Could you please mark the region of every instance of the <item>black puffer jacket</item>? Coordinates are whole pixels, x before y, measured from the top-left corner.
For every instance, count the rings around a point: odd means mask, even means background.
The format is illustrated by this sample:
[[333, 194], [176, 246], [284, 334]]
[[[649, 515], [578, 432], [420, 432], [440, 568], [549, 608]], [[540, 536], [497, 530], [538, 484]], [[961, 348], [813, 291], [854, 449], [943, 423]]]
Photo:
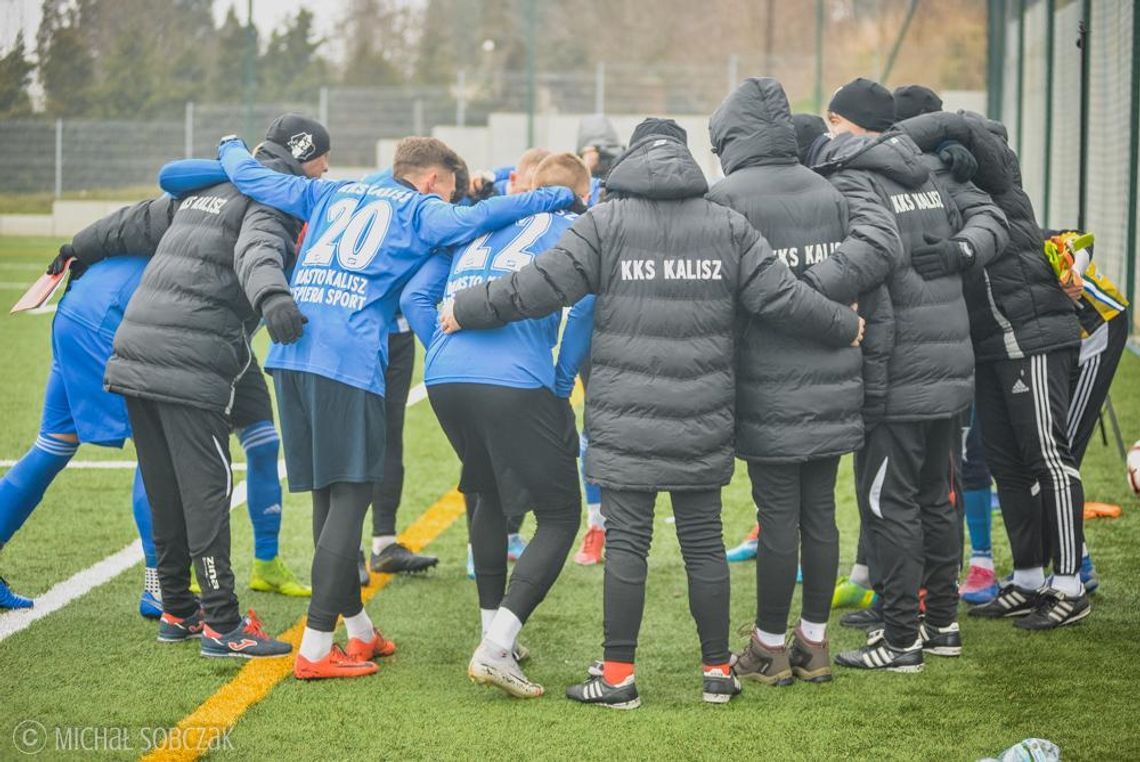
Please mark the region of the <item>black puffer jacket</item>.
[[[284, 272], [291, 264], [300, 223], [286, 214], [248, 200], [231, 183], [221, 183], [178, 201], [163, 197], [122, 210], [82, 230], [73, 241], [78, 257], [86, 263], [119, 253], [154, 254], [126, 310], [114, 342], [114, 352], [106, 367], [105, 388], [119, 394], [197, 407], [228, 414], [233, 404], [234, 387], [245, 371], [257, 366], [248, 340], [260, 319], [251, 302], [258, 303], [269, 293], [289, 291]], [[279, 171], [300, 174], [300, 167], [285, 149], [266, 142], [257, 156], [264, 164]]]
[[555, 247], [515, 274], [458, 293], [454, 305], [456, 320], [466, 328], [496, 327], [510, 320], [542, 316], [574, 303], [587, 293], [597, 293], [586, 422], [590, 443], [586, 465], [587, 477], [605, 487], [640, 490], [717, 488], [727, 483], [733, 474], [734, 342], [737, 305], [837, 348], [851, 343], [857, 331], [857, 317], [845, 306], [833, 303], [801, 284], [775, 256], [766, 241], [738, 213], [704, 199], [708, 184], [685, 145], [676, 139], [653, 135], [636, 142], [616, 163], [609, 177], [611, 200], [580, 217]]
[[[727, 177], [712, 187], [708, 199], [741, 212], [767, 239], [777, 256], [798, 276], [828, 257], [849, 234], [848, 206], [844, 198], [827, 180], [798, 163], [795, 131], [786, 97], [779, 83], [771, 79], [748, 79], [717, 108], [710, 121], [710, 138]], [[764, 462], [797, 462], [840, 455], [860, 448], [863, 437], [862, 351], [851, 347], [839, 349], [787, 333], [748, 314], [742, 314], [737, 350], [736, 455], [746, 460]]]
[[[888, 371], [888, 391], [883, 419], [890, 421], [917, 421], [944, 418], [966, 410], [973, 399], [973, 355], [970, 340], [970, 328], [959, 274], [926, 281], [911, 266], [911, 251], [923, 242], [923, 234], [950, 239], [962, 226], [961, 215], [932, 179], [916, 145], [903, 134], [882, 140], [844, 135], [830, 141], [824, 149], [821, 169], [848, 198], [876, 197], [893, 213], [904, 248], [904, 257], [891, 270], [887, 285], [896, 328]], [[833, 256], [804, 276], [831, 298], [845, 300], [857, 298], [867, 264], [850, 258]]]
[[964, 280], [976, 356], [979, 362], [1014, 359], [1079, 345], [1080, 332], [1074, 303], [1065, 295], [1042, 250], [1042, 235], [1029, 198], [1022, 188], [1020, 168], [1016, 154], [1009, 146], [1003, 125], [970, 112], [937, 112], [914, 117], [896, 124], [924, 150], [931, 151], [947, 140], [957, 140], [972, 151], [978, 161], [978, 171], [973, 183], [989, 194], [1008, 219], [1009, 243], [998, 256], [983, 268], [974, 268]]

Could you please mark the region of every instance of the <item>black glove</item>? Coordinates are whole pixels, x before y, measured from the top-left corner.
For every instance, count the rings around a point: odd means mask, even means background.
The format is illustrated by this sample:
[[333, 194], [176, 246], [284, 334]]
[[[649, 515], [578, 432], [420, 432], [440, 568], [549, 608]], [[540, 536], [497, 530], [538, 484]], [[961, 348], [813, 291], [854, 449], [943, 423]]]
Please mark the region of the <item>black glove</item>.
[[918, 246], [913, 250], [911, 259], [913, 267], [923, 279], [930, 280], [941, 278], [968, 268], [973, 264], [974, 255], [965, 242], [955, 239], [943, 239], [924, 233], [923, 238], [926, 245]]
[[971, 181], [978, 171], [978, 164], [976, 158], [965, 146], [955, 141], [946, 141], [938, 147], [938, 155], [941, 160], [950, 170], [953, 177], [957, 182], [964, 183]]
[[573, 213], [578, 215], [585, 214], [588, 210], [588, 205], [580, 198], [576, 197], [574, 202], [568, 210]]
[[262, 299], [260, 305], [263, 318], [270, 336], [273, 341], [280, 344], [290, 344], [296, 342], [303, 334], [303, 325], [309, 321], [300, 311], [291, 295], [283, 293], [273, 293]]
[[222, 137], [219, 141], [217, 149], [217, 157], [220, 161], [222, 153], [222, 148], [229, 143], [235, 142], [248, 151], [248, 147], [242, 138], [235, 134], [231, 134]]
[[69, 243], [61, 246], [58, 254], [47, 267], [46, 274], [51, 275], [57, 275], [62, 272], [68, 260], [76, 257], [74, 247]]

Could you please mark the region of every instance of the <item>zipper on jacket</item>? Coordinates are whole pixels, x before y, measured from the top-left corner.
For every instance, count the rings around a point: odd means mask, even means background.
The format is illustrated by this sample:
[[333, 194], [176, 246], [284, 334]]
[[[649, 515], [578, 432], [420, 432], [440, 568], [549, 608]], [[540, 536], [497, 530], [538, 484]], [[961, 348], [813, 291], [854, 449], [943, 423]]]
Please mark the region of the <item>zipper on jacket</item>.
[[1024, 355], [1017, 342], [1015, 332], [1012, 325], [1008, 319], [999, 309], [993, 296], [990, 278], [988, 272], [983, 269], [983, 274], [987, 298], [991, 313], [1003, 333], [1003, 339], [1006, 351], [1010, 359], [1023, 359]]
[[243, 329], [242, 333], [243, 337], [243, 344], [247, 351], [247, 359], [242, 369], [234, 379], [231, 384], [231, 390], [228, 402], [225, 409], [225, 415], [230, 416], [236, 395], [236, 385], [248, 370], [252, 363], [253, 355], [249, 340]]

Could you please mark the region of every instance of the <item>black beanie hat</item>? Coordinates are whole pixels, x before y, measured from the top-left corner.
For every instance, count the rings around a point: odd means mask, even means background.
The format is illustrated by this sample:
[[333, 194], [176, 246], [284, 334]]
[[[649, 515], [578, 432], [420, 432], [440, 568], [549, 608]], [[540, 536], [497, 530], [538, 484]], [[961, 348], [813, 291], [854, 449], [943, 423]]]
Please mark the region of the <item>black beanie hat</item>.
[[687, 132], [672, 119], [651, 117], [644, 120], [636, 126], [630, 140], [630, 146], [642, 139], [654, 135], [676, 138], [683, 143], [687, 143]]
[[894, 94], [896, 114], [896, 121], [902, 121], [921, 114], [941, 111], [943, 107], [942, 99], [932, 90], [920, 85], [907, 85], [895, 89]]
[[816, 114], [806, 113], [797, 113], [792, 116], [796, 137], [799, 157], [803, 164], [808, 151], [816, 139], [828, 131], [826, 122]]
[[286, 113], [276, 118], [271, 124], [266, 132], [265, 139], [283, 147], [300, 163], [308, 162], [328, 152], [331, 147], [330, 137], [325, 127], [317, 121], [295, 113]]
[[875, 132], [884, 132], [891, 127], [895, 120], [895, 103], [891, 92], [879, 83], [863, 78], [858, 78], [838, 89], [832, 98], [828, 110], [849, 120], [862, 128]]

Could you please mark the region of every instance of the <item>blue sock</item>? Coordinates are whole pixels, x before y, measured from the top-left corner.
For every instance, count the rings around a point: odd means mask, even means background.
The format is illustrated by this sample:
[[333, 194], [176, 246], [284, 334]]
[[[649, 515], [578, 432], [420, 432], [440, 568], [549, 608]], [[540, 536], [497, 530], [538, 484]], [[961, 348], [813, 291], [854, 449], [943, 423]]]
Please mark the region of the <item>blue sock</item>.
[[152, 515], [148, 497], [143, 482], [140, 469], [136, 468], [132, 494], [133, 516], [142, 546], [145, 559], [145, 565], [149, 568], [157, 568], [157, 556], [153, 538]]
[[992, 525], [992, 507], [991, 488], [964, 491], [965, 519], [969, 532], [972, 551], [973, 555], [978, 556], [992, 557], [991, 529]]
[[240, 430], [239, 439], [246, 455], [247, 467], [247, 496], [248, 510], [253, 529], [255, 557], [259, 560], [271, 560], [278, 555], [278, 537], [281, 523], [282, 495], [277, 462], [280, 444], [278, 435], [271, 421], [262, 421]]
[[0, 480], [0, 545], [7, 543], [25, 522], [41, 501], [48, 486], [74, 455], [78, 448], [78, 443], [66, 442], [41, 433], [33, 446]]
[[588, 446], [588, 439], [584, 433], [580, 435], [580, 467], [581, 475], [584, 486], [585, 496], [587, 505], [599, 505], [601, 501], [600, 487], [597, 485], [587, 480], [585, 469], [585, 459]]

